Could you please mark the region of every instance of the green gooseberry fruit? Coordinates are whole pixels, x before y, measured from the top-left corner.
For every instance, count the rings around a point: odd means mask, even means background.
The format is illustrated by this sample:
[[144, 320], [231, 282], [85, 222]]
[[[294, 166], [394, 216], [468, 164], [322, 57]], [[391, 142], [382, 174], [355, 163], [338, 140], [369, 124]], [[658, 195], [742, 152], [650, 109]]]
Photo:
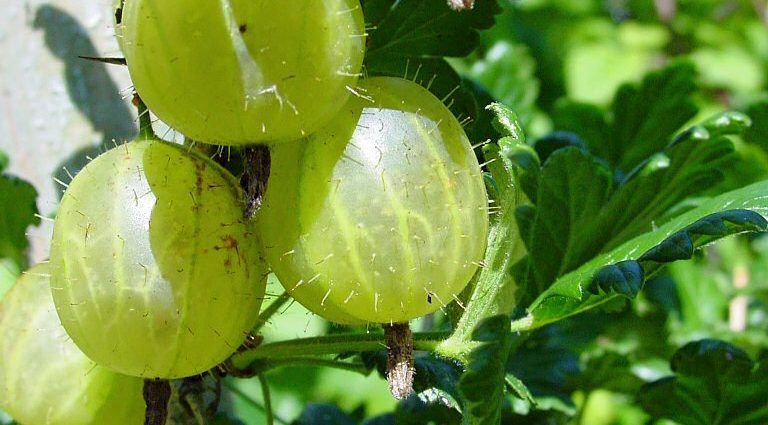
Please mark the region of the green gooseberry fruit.
[[196, 141], [226, 145], [294, 140], [312, 132], [332, 118], [346, 100], [361, 70], [365, 43], [362, 9], [358, 0], [293, 0], [289, 2], [262, 0], [132, 0], [125, 3], [122, 18], [123, 49], [135, 88], [152, 112], [172, 127]]
[[222, 362], [240, 346], [255, 323], [265, 290], [265, 270], [251, 224], [244, 220], [242, 194], [233, 176], [212, 161], [182, 146], [155, 140], [141, 140], [118, 146], [99, 156], [76, 175], [65, 192], [55, 221], [51, 249], [51, 286], [55, 303], [64, 328], [82, 351], [100, 365], [128, 375], [169, 379], [199, 374]]
[[30, 269], [18, 279], [0, 305], [0, 407], [20, 423], [31, 425], [98, 425], [107, 423], [118, 425], [135, 425], [143, 422], [145, 409], [142, 394], [143, 379], [119, 374], [97, 365], [82, 353], [70, 339], [61, 325], [52, 299], [49, 281], [49, 268], [47, 263], [41, 263]]
[[420, 85], [400, 78], [376, 77], [359, 81], [359, 89], [364, 96], [351, 97], [333, 121], [299, 143], [277, 145], [272, 148], [272, 172], [262, 208], [257, 215], [266, 259], [287, 291], [309, 310], [337, 323], [390, 323], [403, 322], [435, 311], [453, 300], [471, 279], [484, 255], [488, 229], [487, 197], [480, 167], [462, 126], [441, 101]]

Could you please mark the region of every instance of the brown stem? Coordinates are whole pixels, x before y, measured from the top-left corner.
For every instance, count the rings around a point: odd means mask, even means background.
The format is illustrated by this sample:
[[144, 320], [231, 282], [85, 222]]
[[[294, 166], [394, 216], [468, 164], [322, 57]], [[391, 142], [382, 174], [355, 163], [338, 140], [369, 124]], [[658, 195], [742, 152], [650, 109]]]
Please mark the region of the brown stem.
[[246, 204], [244, 214], [247, 219], [253, 218], [256, 212], [261, 206], [266, 189], [271, 167], [271, 158], [268, 146], [264, 145], [254, 145], [243, 149], [244, 172], [241, 178], [241, 185], [245, 191], [246, 199]]
[[168, 415], [168, 405], [171, 395], [171, 387], [169, 381], [165, 380], [151, 379], [144, 379], [143, 394], [146, 406], [145, 419], [144, 425], [165, 425]]
[[395, 323], [384, 326], [385, 335], [388, 354], [387, 370], [386, 374], [391, 394], [397, 399], [401, 399], [407, 396], [413, 392], [414, 361], [413, 352], [413, 338], [408, 323]]

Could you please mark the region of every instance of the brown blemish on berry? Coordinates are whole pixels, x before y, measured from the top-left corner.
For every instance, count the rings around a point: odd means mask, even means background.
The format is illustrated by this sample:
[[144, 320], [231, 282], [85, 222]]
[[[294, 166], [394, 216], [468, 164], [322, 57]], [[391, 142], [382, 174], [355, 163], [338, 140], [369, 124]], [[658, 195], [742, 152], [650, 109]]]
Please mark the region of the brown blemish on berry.
[[[230, 251], [234, 251], [238, 259], [238, 264], [240, 264], [241, 257], [240, 256], [238, 241], [231, 235], [225, 235], [221, 237], [223, 244], [221, 245], [213, 246], [216, 251], [224, 249]], [[228, 256], [224, 263], [227, 268], [231, 268], [231, 257]]]

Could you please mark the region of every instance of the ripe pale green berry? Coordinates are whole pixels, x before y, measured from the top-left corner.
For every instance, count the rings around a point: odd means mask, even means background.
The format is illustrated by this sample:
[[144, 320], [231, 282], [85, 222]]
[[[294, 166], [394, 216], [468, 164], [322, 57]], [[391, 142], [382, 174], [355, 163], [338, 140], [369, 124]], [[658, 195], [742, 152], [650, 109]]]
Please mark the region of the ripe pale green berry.
[[242, 195], [233, 177], [215, 163], [181, 146], [158, 141], [135, 141], [117, 147], [97, 157], [74, 178], [63, 196], [54, 227], [51, 251], [52, 292], [63, 326], [81, 350], [99, 364], [125, 374], [144, 377], [174, 378], [198, 374], [225, 360], [244, 340], [255, 322], [264, 292], [264, 270], [250, 224], [243, 220]]
[[83, 354], [69, 338], [60, 323], [52, 300], [49, 282], [48, 265], [44, 263], [32, 268], [16, 282], [11, 290], [0, 304], [0, 408], [21, 423], [31, 425], [97, 425], [101, 424], [130, 425], [142, 423], [144, 416], [144, 401], [142, 397], [142, 379], [119, 374], [97, 365]]
[[364, 48], [364, 23], [359, 0], [161, 0], [132, 0], [126, 2], [123, 14], [123, 49], [136, 90], [152, 111], [170, 126], [197, 141], [229, 145], [297, 139], [316, 130], [336, 113], [349, 95], [348, 86], [354, 84], [361, 70]]
[[351, 97], [332, 122], [302, 142], [273, 146], [272, 173], [258, 221], [267, 259], [279, 279], [293, 297], [313, 312], [338, 323], [382, 322], [403, 322], [432, 312], [452, 301], [471, 279], [484, 253], [488, 226], [487, 199], [480, 168], [463, 129], [448, 109], [428, 91], [417, 84], [400, 78], [380, 77], [360, 80], [359, 87], [366, 97]]

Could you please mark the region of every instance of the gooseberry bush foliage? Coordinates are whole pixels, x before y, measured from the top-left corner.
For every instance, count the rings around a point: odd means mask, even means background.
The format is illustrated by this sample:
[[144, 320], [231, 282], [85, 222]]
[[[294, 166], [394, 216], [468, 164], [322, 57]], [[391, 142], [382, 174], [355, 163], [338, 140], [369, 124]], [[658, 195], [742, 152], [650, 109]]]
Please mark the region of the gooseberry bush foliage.
[[[377, 424], [610, 423], [759, 424], [767, 422], [765, 287], [737, 283], [765, 276], [768, 205], [768, 104], [714, 78], [704, 54], [712, 41], [683, 25], [695, 18], [708, 25], [706, 9], [681, 9], [670, 16], [638, 6], [590, 6], [585, 9], [522, 1], [519, 8], [491, 0], [447, 3], [441, 0], [364, 0], [355, 18], [353, 1], [327, 1], [325, 7], [269, 16], [224, 0], [169, 20], [195, 26], [224, 13], [220, 40], [200, 40], [187, 26], [159, 25], [154, 2], [116, 1], [118, 23], [139, 21], [161, 35], [119, 26], [122, 47], [139, 94], [140, 127], [137, 142], [121, 141], [75, 176], [60, 204], [49, 264], [36, 265], [11, 284], [27, 266], [25, 228], [37, 223], [34, 187], [8, 173], [0, 177], [0, 254], [4, 262], [0, 309], [0, 407], [21, 423], [99, 423], [111, 412], [131, 423], [220, 423]], [[586, 27], [589, 17], [619, 23], [628, 16], [640, 22], [668, 19], [671, 41], [693, 43], [686, 58], [668, 57], [641, 71], [611, 55], [613, 32]], [[214, 72], [198, 75], [235, 35], [241, 35], [228, 71], [239, 70], [257, 38], [276, 36], [294, 68], [264, 68], [262, 73], [226, 73], [218, 88], [202, 90]], [[369, 395], [390, 375], [393, 341], [386, 327], [425, 315], [412, 324], [412, 388], [400, 401]], [[600, 64], [635, 68], [603, 98], [599, 97], [613, 77], [584, 83], [556, 71], [579, 75], [583, 52]], [[153, 37], [166, 37], [194, 53], [185, 74], [174, 73], [174, 61], [163, 49], [143, 51], [138, 47]], [[183, 147], [156, 139], [146, 107], [188, 138]], [[365, 34], [341, 41], [323, 64], [322, 40], [345, 28], [364, 28]], [[571, 48], [552, 46], [560, 26], [589, 41]], [[230, 113], [242, 91], [249, 101], [245, 116]], [[373, 387], [357, 388], [351, 382], [356, 375], [371, 377]], [[751, 23], [739, 5], [728, 23]], [[285, 397], [305, 403], [286, 417]], [[289, 27], [299, 22], [317, 23], [304, 34]], [[89, 306], [102, 297], [113, 301], [104, 311]], [[391, 110], [399, 110], [397, 127], [384, 124]], [[162, 93], [166, 78], [176, 78], [171, 96]], [[172, 293], [163, 293], [163, 281], [181, 282]], [[199, 116], [200, 109], [213, 103], [216, 116]], [[322, 326], [310, 335], [305, 316]], [[269, 143], [269, 157], [250, 142]], [[309, 79], [310, 72], [326, 72], [328, 79]], [[373, 173], [359, 165], [367, 160], [377, 165]], [[227, 282], [227, 293], [215, 292], [218, 282]], [[654, 49], [647, 40], [636, 56]], [[36, 289], [50, 284], [52, 297]], [[296, 53], [301, 46], [317, 56]], [[164, 388], [154, 378], [171, 379]]]

